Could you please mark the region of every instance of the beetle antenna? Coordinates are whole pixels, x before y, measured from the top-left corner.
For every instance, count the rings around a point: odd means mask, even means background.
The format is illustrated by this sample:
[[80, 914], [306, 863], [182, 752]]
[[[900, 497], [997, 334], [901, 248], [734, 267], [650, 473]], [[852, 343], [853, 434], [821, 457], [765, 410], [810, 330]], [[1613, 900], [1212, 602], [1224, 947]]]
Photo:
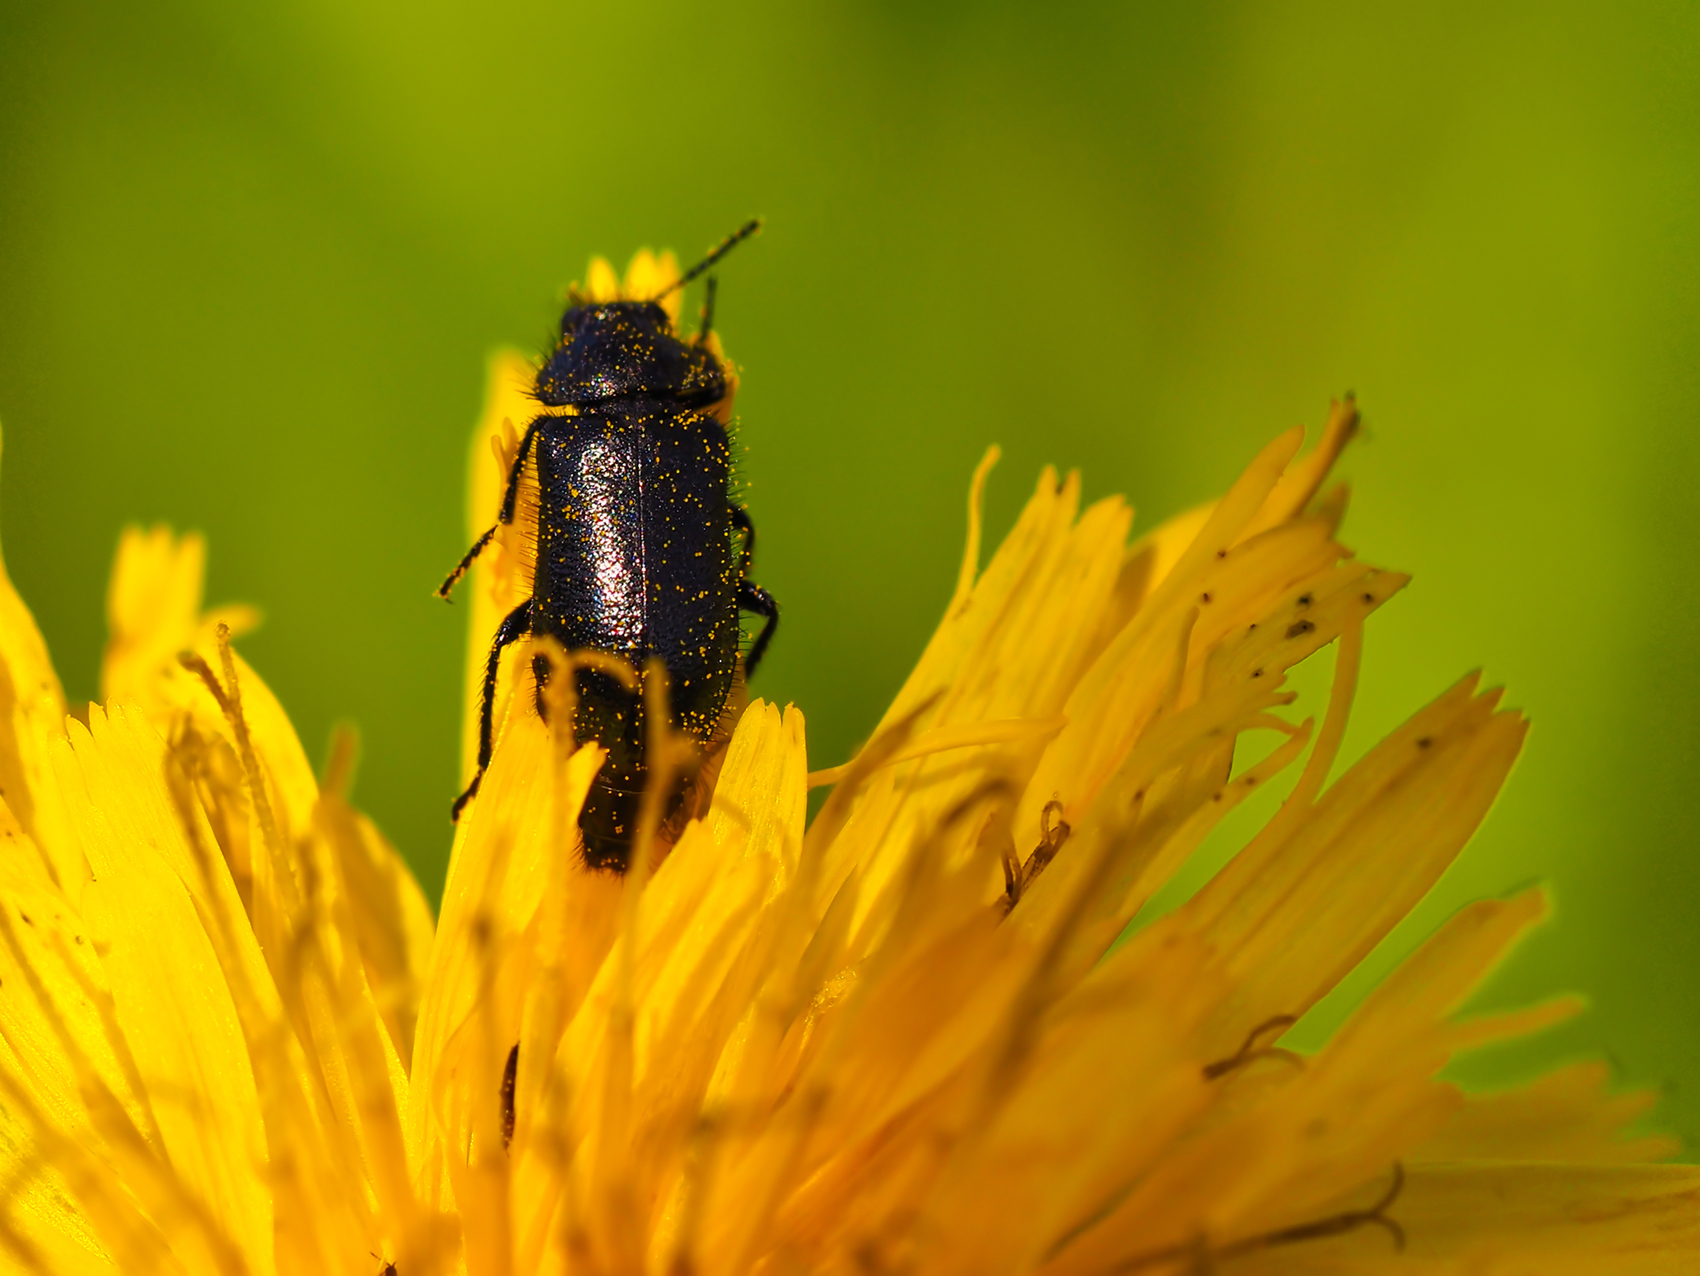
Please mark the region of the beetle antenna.
[[740, 243], [757, 233], [762, 228], [762, 219], [754, 218], [727, 237], [704, 258], [668, 287], [650, 300], [657, 301], [682, 288], [718, 262]]
[[717, 276], [709, 274], [706, 281], [706, 294], [701, 313], [699, 328], [696, 339], [699, 344], [705, 340], [711, 331], [717, 290]]

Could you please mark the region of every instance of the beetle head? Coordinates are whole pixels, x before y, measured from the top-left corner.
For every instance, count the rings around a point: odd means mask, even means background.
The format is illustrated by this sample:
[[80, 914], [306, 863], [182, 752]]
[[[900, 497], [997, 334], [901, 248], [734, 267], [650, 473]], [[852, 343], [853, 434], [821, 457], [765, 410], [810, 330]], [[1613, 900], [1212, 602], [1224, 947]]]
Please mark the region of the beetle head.
[[694, 405], [713, 403], [725, 394], [724, 372], [719, 361], [703, 346], [682, 341], [674, 331], [668, 313], [654, 300], [576, 304], [563, 315], [561, 341], [538, 375], [535, 390], [540, 401], [553, 406], [580, 406], [632, 397], [662, 397]]

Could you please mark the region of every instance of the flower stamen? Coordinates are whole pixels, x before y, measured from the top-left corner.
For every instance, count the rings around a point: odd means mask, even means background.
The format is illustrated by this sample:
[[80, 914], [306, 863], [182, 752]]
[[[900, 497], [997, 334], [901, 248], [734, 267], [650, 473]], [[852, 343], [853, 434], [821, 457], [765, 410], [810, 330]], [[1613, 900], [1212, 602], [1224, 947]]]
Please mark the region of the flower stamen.
[[1233, 1072], [1260, 1058], [1277, 1057], [1302, 1065], [1302, 1057], [1292, 1051], [1273, 1045], [1258, 1047], [1258, 1041], [1273, 1032], [1277, 1037], [1297, 1023], [1297, 1016], [1279, 1013], [1252, 1029], [1234, 1055], [1207, 1065], [1202, 1069], [1205, 1080], [1214, 1080]]
[[225, 676], [223, 686], [203, 658], [193, 651], [182, 652], [177, 659], [184, 668], [197, 675], [208, 688], [228, 722], [235, 737], [244, 774], [262, 833], [274, 854], [283, 854], [284, 850], [242, 707], [240, 690], [231, 643], [231, 628], [221, 621], [216, 630], [219, 653]]
[[1222, 1258], [1232, 1258], [1260, 1249], [1341, 1235], [1366, 1226], [1378, 1226], [1388, 1233], [1397, 1251], [1403, 1252], [1407, 1243], [1406, 1231], [1397, 1221], [1387, 1216], [1386, 1212], [1402, 1194], [1406, 1180], [1403, 1163], [1396, 1161], [1393, 1166], [1393, 1179], [1381, 1198], [1372, 1206], [1366, 1209], [1347, 1211], [1311, 1222], [1249, 1238], [1225, 1247], [1219, 1252]]
[[1006, 857], [1004, 863], [1006, 891], [1005, 913], [1012, 910], [1026, 890], [1062, 848], [1071, 834], [1072, 826], [1061, 818], [1065, 805], [1058, 799], [1051, 799], [1043, 808], [1040, 815], [1040, 841], [1024, 863], [1018, 863], [1013, 856]]
[[1393, 1180], [1375, 1205], [1364, 1209], [1345, 1211], [1306, 1223], [1262, 1233], [1213, 1249], [1201, 1238], [1136, 1255], [1107, 1269], [1104, 1276], [1116, 1276], [1189, 1261], [1192, 1273], [1214, 1272], [1217, 1260], [1229, 1260], [1270, 1248], [1338, 1236], [1369, 1226], [1379, 1227], [1388, 1233], [1398, 1253], [1405, 1251], [1407, 1239], [1404, 1227], [1385, 1213], [1403, 1193], [1406, 1177], [1402, 1163], [1395, 1161], [1393, 1167]]

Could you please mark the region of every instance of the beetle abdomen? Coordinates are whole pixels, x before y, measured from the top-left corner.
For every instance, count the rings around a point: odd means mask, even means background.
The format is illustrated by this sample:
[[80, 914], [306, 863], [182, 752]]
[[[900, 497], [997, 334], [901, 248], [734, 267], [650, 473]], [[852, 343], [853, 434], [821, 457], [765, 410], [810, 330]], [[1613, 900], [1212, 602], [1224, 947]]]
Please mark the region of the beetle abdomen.
[[668, 670], [671, 702], [678, 728], [706, 743], [715, 730], [734, 679], [739, 641], [738, 606], [739, 567], [733, 552], [732, 510], [728, 495], [730, 449], [724, 429], [711, 415], [682, 413], [658, 428], [645, 429], [644, 524], [647, 587], [646, 630], [649, 652], [662, 658]]
[[540, 505], [532, 624], [534, 632], [552, 633], [567, 649], [592, 648], [620, 656], [639, 669], [652, 654], [664, 660], [671, 682], [671, 699], [680, 727], [701, 740], [712, 734], [733, 679], [739, 635], [732, 513], [728, 496], [729, 448], [724, 430], [714, 418], [666, 404], [640, 401], [609, 410], [551, 419], [538, 436], [537, 458], [540, 487], [558, 498]]
[[[546, 421], [536, 441], [539, 486], [556, 497], [540, 506], [532, 630], [553, 635], [567, 650], [591, 648], [623, 658], [640, 674], [650, 656], [659, 656], [667, 669], [673, 726], [706, 744], [716, 728], [734, 678], [737, 660], [739, 572], [733, 550], [727, 437], [716, 419], [666, 402], [635, 400]], [[579, 705], [574, 731], [579, 742], [596, 741], [609, 751], [582, 818], [588, 861], [604, 866], [625, 855], [646, 778], [643, 700], [606, 674], [581, 669], [575, 679]]]

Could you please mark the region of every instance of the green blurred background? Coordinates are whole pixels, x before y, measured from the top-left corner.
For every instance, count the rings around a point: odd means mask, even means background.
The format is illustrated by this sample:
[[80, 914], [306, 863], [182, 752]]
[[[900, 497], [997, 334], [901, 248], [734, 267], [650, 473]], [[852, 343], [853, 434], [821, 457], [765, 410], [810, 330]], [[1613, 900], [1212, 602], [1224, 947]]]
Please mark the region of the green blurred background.
[[1050, 5], [935, 3], [647, 5], [7, 2], [0, 9], [0, 370], [6, 558], [76, 697], [95, 693], [106, 569], [122, 523], [163, 520], [210, 535], [210, 600], [259, 603], [268, 621], [245, 645], [319, 753], [335, 720], [358, 721], [366, 742], [359, 794], [437, 894], [448, 850], [463, 616], [430, 596], [463, 547], [463, 463], [490, 350], [545, 340], [561, 288], [598, 251], [620, 262], [646, 243], [696, 253], [754, 212], [770, 229], [723, 270], [719, 327], [742, 367], [743, 471], [762, 538], [758, 576], [786, 606], [783, 633], [756, 690], [807, 709], [817, 764], [841, 761], [874, 722], [941, 611], [956, 571], [967, 473], [989, 440], [1006, 448], [989, 497], [994, 531], [1007, 526], [1044, 461], [1083, 468], [1090, 495], [1128, 491], [1148, 522], [1218, 493], [1264, 440], [1354, 387], [1370, 427], [1346, 465], [1357, 491], [1348, 536], [1369, 559], [1415, 571], [1417, 583], [1373, 625], [1350, 751], [1359, 751], [1472, 666], [1508, 684], [1537, 727], [1509, 791], [1462, 862], [1370, 967], [1371, 976], [1464, 900], [1541, 877], [1556, 884], [1560, 911], [1485, 994], [1498, 1003], [1580, 988], [1597, 1002], [1582, 1022], [1475, 1066], [1474, 1077], [1511, 1076], [1544, 1059], [1607, 1050], [1629, 1080], [1667, 1085], [1663, 1124], [1700, 1136], [1700, 875], [1693, 865], [1699, 670], [1695, 478], [1700, 21], [1692, 4]]

